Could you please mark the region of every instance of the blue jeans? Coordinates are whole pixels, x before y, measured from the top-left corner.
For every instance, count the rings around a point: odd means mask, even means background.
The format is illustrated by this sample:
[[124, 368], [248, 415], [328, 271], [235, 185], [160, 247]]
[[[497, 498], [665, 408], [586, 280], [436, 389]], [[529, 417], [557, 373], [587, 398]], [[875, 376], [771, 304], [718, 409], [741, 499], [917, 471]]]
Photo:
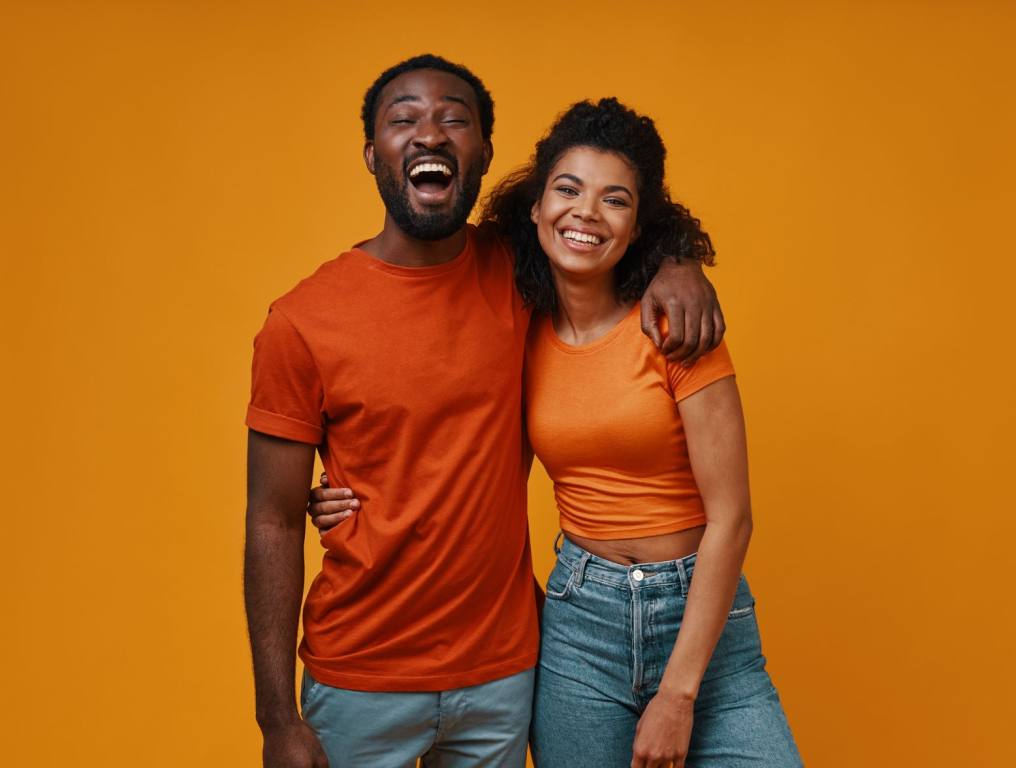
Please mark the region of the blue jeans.
[[[694, 568], [695, 554], [677, 560], [626, 567], [594, 556], [565, 538], [547, 585], [533, 718], [532, 749], [537, 768], [629, 768], [637, 721], [656, 692], [677, 637]], [[726, 625], [703, 678], [696, 704], [687, 764], [691, 768], [796, 768], [802, 764], [776, 691], [765, 669], [752, 595], [742, 575]]]
[[415, 768], [419, 757], [423, 768], [471, 768], [475, 766], [503, 766], [507, 768], [524, 768], [533, 694], [534, 670], [530, 669], [514, 675], [479, 685], [439, 692], [365, 692], [334, 688], [316, 681], [305, 671], [301, 691], [302, 718], [314, 729], [328, 758], [330, 768]]

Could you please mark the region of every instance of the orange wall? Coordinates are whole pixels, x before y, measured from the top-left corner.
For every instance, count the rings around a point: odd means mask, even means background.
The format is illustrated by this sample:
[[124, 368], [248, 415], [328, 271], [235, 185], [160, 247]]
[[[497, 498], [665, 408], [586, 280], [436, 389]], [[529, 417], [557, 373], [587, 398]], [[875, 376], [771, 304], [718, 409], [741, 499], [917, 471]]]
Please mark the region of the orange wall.
[[[757, 531], [748, 562], [771, 666], [807, 763], [817, 766], [999, 766], [1016, 764], [1011, 731], [1014, 630], [1008, 559], [1016, 531], [1012, 488], [1016, 402], [1012, 338], [1014, 125], [1014, 6], [1000, 2], [766, 3], [362, 3], [96, 2], [7, 2], [0, 7], [2, 331], [3, 347], [5, 554], [0, 563], [3, 764], [22, 766], [254, 766], [259, 752], [240, 591], [246, 398], [251, 342], [270, 301], [321, 262], [380, 228], [382, 207], [360, 160], [359, 98], [381, 68], [426, 48], [466, 62], [485, 78], [498, 103], [493, 178], [523, 160], [558, 109], [581, 97], [613, 94], [656, 117], [670, 148], [670, 185], [704, 220], [720, 251], [716, 271], [748, 415]], [[554, 519], [546, 479], [539, 473], [532, 482], [532, 517], [541, 577], [549, 570]]]

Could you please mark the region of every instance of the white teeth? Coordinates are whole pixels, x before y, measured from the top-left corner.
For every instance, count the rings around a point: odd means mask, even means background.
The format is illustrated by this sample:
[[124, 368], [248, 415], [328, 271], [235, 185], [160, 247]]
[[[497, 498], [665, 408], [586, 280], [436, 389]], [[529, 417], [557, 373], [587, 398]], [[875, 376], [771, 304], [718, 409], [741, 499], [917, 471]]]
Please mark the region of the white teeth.
[[439, 172], [449, 178], [452, 174], [450, 167], [442, 163], [422, 163], [410, 169], [410, 178], [414, 177], [423, 172]]
[[565, 230], [562, 234], [563, 238], [583, 243], [598, 245], [602, 242], [602, 238], [595, 235], [580, 232], [572, 230]]

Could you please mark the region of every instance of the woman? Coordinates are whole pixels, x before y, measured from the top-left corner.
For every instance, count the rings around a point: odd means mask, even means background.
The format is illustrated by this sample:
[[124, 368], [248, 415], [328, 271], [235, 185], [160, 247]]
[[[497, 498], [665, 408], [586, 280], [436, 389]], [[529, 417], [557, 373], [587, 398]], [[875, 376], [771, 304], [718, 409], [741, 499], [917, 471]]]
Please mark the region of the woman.
[[[576, 104], [559, 118], [527, 166], [505, 179], [490, 196], [484, 213], [515, 247], [517, 288], [536, 311], [526, 352], [526, 407], [529, 442], [552, 478], [563, 531], [556, 564], [547, 585], [532, 732], [533, 757], [539, 768], [601, 766], [728, 768], [801, 765], [799, 757], [761, 652], [753, 599], [741, 571], [751, 532], [744, 422], [729, 355], [723, 344], [687, 368], [669, 363], [640, 331], [638, 301], [665, 253], [712, 262], [711, 240], [685, 208], [671, 201], [664, 183], [665, 148], [652, 122], [611, 99]], [[316, 525], [333, 524], [338, 516], [317, 517]], [[318, 504], [314, 515], [331, 510]]]

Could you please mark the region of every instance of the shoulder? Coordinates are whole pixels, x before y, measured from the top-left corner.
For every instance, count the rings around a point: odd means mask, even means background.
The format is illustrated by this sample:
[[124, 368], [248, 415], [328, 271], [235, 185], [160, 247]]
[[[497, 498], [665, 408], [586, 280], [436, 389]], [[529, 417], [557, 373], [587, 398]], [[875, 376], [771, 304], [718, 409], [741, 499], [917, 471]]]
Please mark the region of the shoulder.
[[310, 275], [303, 279], [288, 291], [271, 302], [269, 311], [282, 313], [294, 326], [299, 327], [305, 323], [310, 322], [328, 307], [333, 307], [336, 295], [342, 290], [355, 282], [355, 274], [360, 268], [359, 259], [354, 251], [348, 251], [322, 264]]
[[708, 385], [718, 380], [735, 374], [734, 364], [724, 339], [718, 346], [695, 361], [692, 366], [686, 367], [679, 363], [667, 363], [668, 376], [675, 400], [680, 400], [691, 395]]

